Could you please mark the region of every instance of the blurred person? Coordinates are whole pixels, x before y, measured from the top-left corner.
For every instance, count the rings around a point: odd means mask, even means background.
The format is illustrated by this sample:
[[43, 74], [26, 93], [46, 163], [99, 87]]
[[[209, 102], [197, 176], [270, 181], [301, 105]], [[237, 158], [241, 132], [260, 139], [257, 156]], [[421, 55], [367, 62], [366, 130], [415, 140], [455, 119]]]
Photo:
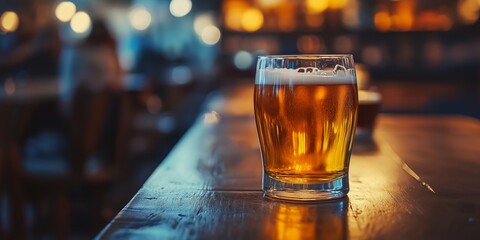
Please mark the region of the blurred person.
[[55, 22], [50, 19], [39, 21], [39, 19], [46, 18], [30, 12], [35, 11], [28, 7], [17, 13], [19, 17], [19, 28], [14, 32], [5, 34], [5, 36], [0, 36], [2, 38], [0, 52], [0, 75], [9, 75], [25, 77], [52, 76], [56, 74], [57, 69], [58, 57], [60, 50], [60, 40], [58, 32], [58, 27]]
[[104, 22], [100, 20], [97, 20], [92, 23], [92, 28], [91, 32], [87, 38], [77, 43], [67, 43], [63, 48], [60, 59], [60, 87], [62, 108], [68, 113], [71, 105], [73, 97], [77, 89], [83, 89], [95, 93], [106, 89], [113, 90], [119, 90], [121, 87], [121, 81], [122, 71], [116, 49], [116, 42], [108, 30]]

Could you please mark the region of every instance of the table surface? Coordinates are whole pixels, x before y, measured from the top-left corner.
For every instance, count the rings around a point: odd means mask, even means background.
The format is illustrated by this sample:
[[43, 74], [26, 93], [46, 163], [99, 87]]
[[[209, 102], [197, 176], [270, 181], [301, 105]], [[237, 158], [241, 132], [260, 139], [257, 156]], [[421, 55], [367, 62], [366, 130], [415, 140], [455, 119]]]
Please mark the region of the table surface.
[[377, 121], [373, 143], [355, 141], [350, 167], [350, 190], [348, 197], [333, 201], [305, 204], [265, 200], [261, 190], [261, 161], [253, 115], [252, 88], [239, 87], [219, 92], [210, 98], [203, 114], [120, 213], [98, 234], [97, 239], [137, 238], [142, 239], [310, 239], [480, 239], [480, 120], [461, 116], [426, 116], [380, 115]]

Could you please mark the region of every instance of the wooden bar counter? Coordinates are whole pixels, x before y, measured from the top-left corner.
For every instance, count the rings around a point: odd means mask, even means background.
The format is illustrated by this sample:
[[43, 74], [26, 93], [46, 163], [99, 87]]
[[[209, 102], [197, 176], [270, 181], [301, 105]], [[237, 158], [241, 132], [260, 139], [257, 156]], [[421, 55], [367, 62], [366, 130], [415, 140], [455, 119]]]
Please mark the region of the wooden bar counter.
[[333, 201], [305, 204], [267, 200], [263, 198], [261, 187], [262, 168], [253, 114], [253, 88], [243, 86], [218, 92], [208, 100], [203, 114], [120, 213], [99, 234], [96, 239], [323, 239], [480, 239], [480, 120], [461, 116], [426, 116], [380, 115], [377, 119], [373, 142], [355, 141], [350, 166], [350, 190], [348, 197]]

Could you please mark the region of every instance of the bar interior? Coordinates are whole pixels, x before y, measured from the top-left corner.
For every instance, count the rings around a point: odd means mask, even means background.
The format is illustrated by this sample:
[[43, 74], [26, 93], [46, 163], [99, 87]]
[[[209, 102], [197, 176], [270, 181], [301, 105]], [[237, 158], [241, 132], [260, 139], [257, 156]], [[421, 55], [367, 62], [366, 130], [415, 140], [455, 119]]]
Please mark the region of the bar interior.
[[[479, 189], [480, 147], [480, 0], [472, 0], [134, 0], [1, 0], [0, 5], [0, 239], [22, 239], [161, 238], [231, 238], [262, 237], [282, 239], [331, 238], [379, 238], [400, 237], [427, 238], [436, 236], [428, 228], [419, 230], [401, 223], [414, 217], [386, 215], [385, 222], [400, 223], [399, 228], [385, 228], [362, 235], [370, 225], [356, 215], [383, 209], [363, 205], [357, 187], [360, 176], [373, 170], [362, 163], [366, 155], [381, 157], [391, 155], [387, 161], [404, 164], [396, 174], [410, 175], [411, 181], [432, 189], [417, 190], [444, 196], [457, 194], [460, 203], [449, 209], [459, 225], [436, 224], [451, 230], [442, 237], [460, 236], [470, 240], [480, 237], [480, 192], [474, 189], [471, 198], [444, 186], [445, 179], [466, 174], [460, 185]], [[316, 205], [273, 204], [261, 198], [261, 161], [253, 117], [253, 90], [258, 55], [354, 54], [360, 103], [352, 161], [351, 192], [346, 200]], [[204, 206], [215, 227], [200, 229], [209, 225], [191, 216], [193, 236], [186, 235], [187, 228], [177, 218], [190, 218], [174, 197], [158, 202], [152, 217], [159, 227], [143, 232], [131, 230], [144, 221], [130, 214], [140, 196], [149, 196], [149, 186], [163, 196], [174, 193], [160, 190], [176, 181], [194, 182], [204, 180], [197, 190], [221, 192], [230, 187], [229, 181], [236, 181], [241, 191], [249, 191], [243, 199], [247, 204], [267, 205], [256, 214], [262, 228], [228, 222], [235, 219], [230, 210], [241, 214], [244, 221], [251, 210], [228, 209], [219, 205], [223, 215], [215, 215], [213, 199]], [[198, 141], [216, 145], [206, 150], [192, 143], [201, 124], [205, 128], [217, 127]], [[421, 158], [433, 158], [431, 147], [446, 151], [443, 157], [428, 168]], [[232, 173], [230, 168], [254, 169], [249, 181]], [[428, 137], [409, 138], [411, 127], [432, 131]], [[198, 160], [197, 170], [193, 171], [178, 149]], [[431, 213], [420, 204], [418, 209], [402, 205], [410, 214]], [[240, 161], [248, 154], [249, 160], [233, 165], [222, 161], [219, 156]], [[365, 178], [366, 181], [394, 182], [399, 177], [394, 174], [382, 180]], [[240, 149], [253, 149], [253, 154], [242, 153], [228, 143], [238, 143]], [[163, 226], [173, 221], [186, 228]], [[453, 128], [457, 116], [463, 125]], [[372, 196], [384, 199], [389, 197], [373, 192]], [[148, 207], [144, 207], [144, 219], [148, 219]], [[162, 173], [166, 179], [153, 183]], [[473, 214], [458, 214], [468, 208]], [[423, 220], [434, 222], [434, 214]], [[447, 170], [461, 169], [450, 176]], [[177, 174], [168, 174], [169, 165]], [[463, 143], [477, 146], [466, 149]], [[402, 188], [392, 183], [385, 187]], [[209, 151], [210, 160], [202, 158]], [[391, 171], [378, 166], [377, 171]], [[231, 216], [223, 224], [223, 216]], [[439, 139], [449, 139], [448, 144]], [[224, 167], [211, 168], [213, 164]]]

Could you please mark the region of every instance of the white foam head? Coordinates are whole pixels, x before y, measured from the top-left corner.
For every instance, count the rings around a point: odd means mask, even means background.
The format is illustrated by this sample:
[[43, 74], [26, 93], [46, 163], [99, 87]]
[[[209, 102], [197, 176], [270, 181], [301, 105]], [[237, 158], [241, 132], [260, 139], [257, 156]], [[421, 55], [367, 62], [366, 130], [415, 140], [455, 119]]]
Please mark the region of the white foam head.
[[356, 80], [355, 71], [352, 69], [346, 69], [342, 66], [338, 65], [332, 70], [326, 71], [311, 67], [305, 67], [294, 69], [285, 69], [287, 68], [277, 69], [270, 68], [264, 69], [257, 69], [255, 84], [278, 84], [282, 85], [299, 84], [320, 84], [324, 85], [341, 84], [356, 84]]

